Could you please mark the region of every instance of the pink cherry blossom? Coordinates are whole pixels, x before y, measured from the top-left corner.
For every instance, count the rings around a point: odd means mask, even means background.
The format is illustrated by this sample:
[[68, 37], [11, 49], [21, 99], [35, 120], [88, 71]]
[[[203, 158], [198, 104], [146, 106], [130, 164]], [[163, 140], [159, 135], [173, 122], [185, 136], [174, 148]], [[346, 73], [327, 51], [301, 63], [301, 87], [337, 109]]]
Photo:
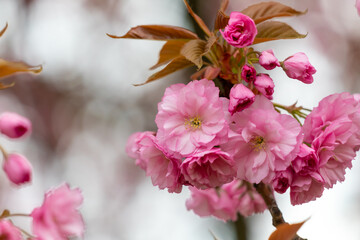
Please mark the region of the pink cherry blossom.
[[223, 152], [220, 148], [214, 148], [212, 149], [203, 151], [196, 153], [189, 157], [185, 159], [181, 165], [181, 171], [184, 177], [185, 181], [194, 186], [200, 189], [212, 188], [220, 186], [233, 180], [237, 172], [234, 169], [234, 162], [228, 153]]
[[275, 86], [273, 81], [268, 74], [259, 74], [256, 78], [254, 82], [254, 85], [258, 91], [264, 95], [266, 97], [271, 100], [273, 99], [272, 95], [273, 95]]
[[245, 64], [242, 69], [241, 74], [241, 78], [247, 82], [250, 83], [250, 82], [254, 82], [256, 78], [256, 71], [254, 67], [249, 65]]
[[6, 220], [0, 220], [0, 239], [9, 240], [21, 240], [23, 239], [21, 233], [19, 229], [13, 225], [10, 221]]
[[286, 191], [290, 186], [292, 182], [294, 173], [293, 174], [293, 169], [290, 167], [283, 171], [277, 172], [274, 179], [272, 184], [275, 191], [282, 194], [283, 193], [287, 192]]
[[235, 221], [237, 218], [237, 214], [239, 213], [246, 217], [251, 215], [265, 211], [266, 205], [262, 198], [251, 185], [249, 185], [244, 182], [237, 180], [232, 181], [232, 182], [225, 184], [220, 188], [216, 189], [212, 188], [203, 190], [200, 190], [194, 187], [190, 187], [191, 194], [191, 198], [186, 201], [186, 206], [188, 210], [193, 210], [198, 215], [202, 217], [213, 216], [224, 221], [230, 220]]
[[155, 136], [151, 135], [145, 135], [140, 143], [142, 146], [139, 152], [139, 159], [142, 159], [142, 161], [146, 162], [146, 174], [151, 177], [152, 182], [154, 186], [158, 186], [161, 190], [167, 188], [169, 193], [175, 192], [180, 194], [182, 187], [181, 181], [180, 164], [180, 160], [175, 159], [170, 156], [166, 155], [165, 151], [162, 147], [158, 145]]
[[224, 31], [220, 30], [221, 33], [224, 39], [231, 45], [238, 48], [242, 48], [248, 46], [252, 44], [257, 34], [257, 29], [255, 24], [253, 20], [249, 17], [239, 12], [232, 12], [230, 15], [230, 20], [229, 18], [228, 24], [225, 28]]
[[135, 164], [140, 167], [144, 170], [146, 170], [147, 163], [145, 159], [140, 158], [140, 149], [142, 148], [142, 144], [141, 143], [144, 138], [150, 135], [155, 136], [155, 132], [147, 131], [143, 132], [137, 132], [132, 134], [128, 139], [125, 150], [129, 157], [136, 159]]
[[31, 122], [26, 118], [16, 113], [9, 112], [5, 112], [0, 115], [0, 132], [10, 138], [19, 138], [30, 133], [31, 131]]
[[303, 126], [304, 134], [304, 141], [312, 145], [312, 147], [316, 152], [319, 158], [319, 171], [325, 182], [325, 187], [330, 188], [338, 181], [343, 181], [345, 178], [345, 170], [352, 167], [352, 162], [360, 145], [360, 105], [353, 95], [346, 93], [333, 94], [321, 100], [318, 105], [306, 118]]
[[223, 102], [219, 97], [219, 90], [211, 80], [203, 79], [199, 81], [195, 80], [186, 85], [182, 84], [175, 84], [166, 89], [163, 99], [158, 105], [158, 113], [155, 120], [158, 127], [157, 138], [160, 144], [169, 154], [185, 157], [190, 155], [200, 149], [209, 149], [227, 140], [228, 125], [224, 115]]
[[240, 112], [235, 113], [232, 117], [232, 123], [230, 127], [232, 131], [229, 134], [229, 141], [221, 146], [222, 149], [232, 155], [237, 169], [237, 177], [252, 183], [258, 183], [262, 181], [270, 184], [275, 176], [275, 172], [285, 170], [290, 165], [291, 161], [296, 155], [302, 139], [300, 124], [295, 119], [288, 115], [278, 113], [274, 108], [272, 103], [264, 96], [259, 95], [255, 97], [255, 102], [248, 108]]
[[17, 185], [19, 185], [27, 183], [31, 181], [32, 169], [32, 167], [29, 161], [23, 156], [19, 154], [15, 153], [12, 153], [6, 156], [8, 157], [4, 160], [3, 165], [3, 169], [7, 176], [9, 180], [13, 183]]
[[270, 49], [262, 52], [259, 58], [259, 64], [267, 70], [271, 70], [275, 68], [280, 66], [280, 64], [278, 60], [274, 55], [273, 50]]
[[34, 209], [31, 214], [33, 221], [33, 231], [38, 240], [66, 240], [70, 237], [79, 236], [77, 237], [82, 237], [84, 232], [84, 223], [81, 215], [78, 210], [83, 201], [83, 197], [79, 189], [70, 189], [66, 183], [56, 188], [51, 190], [46, 193], [42, 206]]
[[307, 84], [313, 83], [313, 79], [312, 75], [316, 73], [316, 69], [311, 65], [308, 58], [304, 53], [300, 52], [299, 52], [287, 58], [283, 63], [283, 68], [285, 72], [289, 78], [297, 79]]
[[228, 110], [231, 114], [232, 115], [236, 112], [241, 111], [247, 108], [254, 102], [255, 98], [255, 96], [253, 92], [248, 88], [242, 84], [236, 84], [231, 88], [230, 93], [230, 100]]

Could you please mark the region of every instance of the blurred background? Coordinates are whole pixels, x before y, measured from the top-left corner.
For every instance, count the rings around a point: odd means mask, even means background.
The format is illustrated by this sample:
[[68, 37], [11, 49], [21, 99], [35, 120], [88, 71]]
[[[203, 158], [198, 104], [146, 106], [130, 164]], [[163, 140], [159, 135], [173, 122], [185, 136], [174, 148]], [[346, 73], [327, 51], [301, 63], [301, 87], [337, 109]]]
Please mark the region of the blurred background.
[[[144, 24], [159, 24], [176, 25], [195, 30], [194, 24], [187, 13], [181, 0], [75, 0], [0, 0], [0, 28], [9, 22], [8, 30], [0, 40], [0, 57], [9, 60], [22, 60], [32, 65], [42, 64], [44, 69], [40, 75], [17, 75], [4, 80], [16, 82], [16, 86], [0, 93], [0, 111], [15, 111], [27, 117], [34, 123], [32, 137], [22, 141], [11, 141], [1, 138], [0, 143], [9, 151], [21, 152], [29, 158], [34, 167], [34, 179], [31, 185], [19, 189], [12, 186], [0, 172], [0, 209], [8, 208], [13, 212], [29, 212], [42, 203], [44, 191], [67, 181], [72, 186], [81, 188], [85, 198], [81, 211], [86, 222], [85, 240], [135, 240], [154, 239], [158, 240], [213, 239], [211, 232], [220, 240], [235, 240], [236, 236], [232, 226], [212, 218], [201, 218], [186, 210], [185, 201], [190, 195], [186, 188], [181, 194], [171, 194], [152, 186], [151, 182], [126, 154], [124, 149], [128, 136], [134, 132], [157, 129], [154, 121], [158, 104], [166, 87], [175, 83], [188, 81], [190, 75], [195, 69], [180, 72], [141, 87], [131, 85], [144, 82], [151, 73], [148, 68], [156, 63], [159, 50], [164, 42], [108, 38], [105, 33], [122, 35], [131, 27]], [[274, 101], [287, 105], [297, 102], [309, 108], [314, 107], [323, 97], [336, 92], [348, 91], [352, 93], [360, 92], [360, 20], [355, 7], [355, 0], [305, 0], [301, 1], [289, 0], [281, 2], [299, 10], [309, 9], [307, 15], [289, 19], [282, 18], [301, 33], [308, 33], [307, 38], [300, 40], [283, 40], [256, 45], [257, 51], [273, 49], [280, 61], [297, 52], [305, 52], [317, 70], [314, 83], [309, 85], [287, 78], [280, 68], [269, 72], [276, 83]], [[336, 184], [333, 189], [325, 191], [322, 199], [299, 206], [291, 206], [288, 194], [276, 195], [285, 218], [289, 222], [299, 222], [311, 217], [298, 234], [307, 238], [332, 240], [339, 239], [360, 240], [360, 165], [358, 157], [353, 162], [353, 169], [347, 173], [345, 182]], [[245, 219], [247, 240], [265, 240], [274, 229], [269, 212]], [[212, 28], [219, 0], [191, 0], [191, 6]], [[231, 0], [227, 12], [238, 11], [259, 0]], [[29, 220], [15, 219], [15, 222], [29, 228]]]

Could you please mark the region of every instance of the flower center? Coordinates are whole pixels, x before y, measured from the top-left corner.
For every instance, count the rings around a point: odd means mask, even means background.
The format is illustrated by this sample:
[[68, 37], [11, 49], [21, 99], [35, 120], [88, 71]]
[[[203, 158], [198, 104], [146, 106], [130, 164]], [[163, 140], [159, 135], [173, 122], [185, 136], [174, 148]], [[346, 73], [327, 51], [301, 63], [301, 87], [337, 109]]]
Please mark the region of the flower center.
[[259, 136], [254, 136], [251, 140], [250, 139], [251, 143], [256, 151], [259, 151], [264, 149], [266, 145], [265, 140], [263, 137]]
[[191, 129], [195, 130], [200, 128], [202, 123], [200, 118], [198, 117], [193, 117], [195, 118], [191, 118], [185, 121], [185, 125], [188, 127], [193, 128]]

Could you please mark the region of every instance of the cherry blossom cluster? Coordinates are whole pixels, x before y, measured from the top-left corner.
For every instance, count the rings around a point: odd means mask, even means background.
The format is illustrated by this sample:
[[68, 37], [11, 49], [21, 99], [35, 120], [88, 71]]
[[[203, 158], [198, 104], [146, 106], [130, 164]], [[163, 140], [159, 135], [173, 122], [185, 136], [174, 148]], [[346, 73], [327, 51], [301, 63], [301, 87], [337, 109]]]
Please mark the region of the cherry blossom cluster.
[[[294, 105], [286, 106], [272, 102], [275, 84], [268, 74], [256, 72], [255, 63], [269, 71], [280, 66], [289, 78], [296, 79], [306, 84], [311, 84], [316, 71], [304, 53], [296, 53], [281, 62], [275, 57], [273, 50], [258, 52], [249, 47], [253, 42], [258, 31], [253, 20], [240, 12], [232, 12], [227, 26], [219, 31], [224, 43], [222, 54], [214, 65], [205, 67], [205, 70], [195, 74], [192, 81], [187, 84], [175, 84], [167, 88], [161, 101], [158, 105], [158, 112], [156, 116], [157, 132], [137, 132], [130, 136], [126, 148], [128, 155], [136, 160], [136, 164], [142, 168], [151, 179], [153, 184], [159, 188], [178, 193], [182, 190], [182, 186], [190, 186], [191, 198], [186, 202], [186, 206], [200, 216], [214, 216], [223, 220], [235, 220], [238, 213], [245, 216], [264, 211], [267, 206], [254, 186], [261, 183], [271, 186], [274, 191], [284, 194], [289, 188], [292, 205], [302, 204], [314, 200], [322, 195], [325, 188], [330, 188], [337, 182], [345, 180], [345, 169], [351, 168], [356, 152], [360, 146], [360, 109], [359, 96], [348, 93], [333, 94], [320, 101], [319, 106], [311, 110]], [[231, 82], [231, 87], [227, 94], [224, 90], [223, 81]]]

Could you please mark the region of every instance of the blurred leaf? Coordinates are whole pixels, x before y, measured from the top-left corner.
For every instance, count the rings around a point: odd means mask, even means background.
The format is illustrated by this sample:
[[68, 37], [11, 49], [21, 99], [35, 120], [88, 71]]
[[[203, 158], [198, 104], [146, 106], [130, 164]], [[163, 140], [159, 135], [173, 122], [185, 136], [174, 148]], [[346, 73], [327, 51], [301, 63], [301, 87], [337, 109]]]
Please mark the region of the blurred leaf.
[[269, 22], [264, 22], [258, 25], [257, 26], [258, 33], [253, 43], [254, 44], [269, 41], [283, 39], [294, 39], [303, 38], [307, 36], [302, 34], [301, 34], [294, 30], [292, 27], [285, 23], [276, 21], [267, 21]]
[[189, 5], [187, 1], [188, 0], [183, 0], [186, 7], [189, 13], [193, 18], [199, 26], [204, 32], [207, 36], [211, 36], [211, 32], [210, 31], [206, 25], [200, 17], [196, 14], [195, 14]]
[[185, 44], [181, 50], [181, 54], [188, 60], [192, 62], [199, 68], [201, 68], [202, 64], [203, 64], [202, 57], [205, 51], [205, 47], [207, 43], [206, 41], [198, 39], [194, 40], [191, 40]]
[[228, 16], [221, 10], [220, 9], [217, 13], [216, 19], [215, 21], [214, 30], [216, 30], [220, 29], [225, 28], [228, 23], [229, 19], [230, 19], [229, 16]]
[[42, 66], [30, 66], [22, 62], [12, 62], [1, 59], [0, 60], [0, 78], [8, 76], [16, 73], [23, 72], [40, 73], [42, 70]]
[[276, 230], [271, 234], [268, 240], [292, 240], [295, 236], [297, 232], [301, 227], [307, 220], [304, 221], [300, 223], [292, 224], [285, 223], [278, 225]]
[[4, 34], [7, 29], [8, 25], [8, 24], [7, 22], [5, 26], [0, 32], [0, 37]]
[[301, 15], [306, 13], [307, 11], [302, 12], [294, 9], [290, 7], [277, 2], [260, 2], [262, 3], [255, 4], [250, 6], [242, 11], [242, 13], [252, 18], [256, 24], [267, 20], [272, 18], [279, 17], [287, 17]]
[[227, 8], [229, 3], [229, 0], [222, 0], [221, 2], [219, 11], [220, 11], [224, 12]]
[[1, 213], [0, 218], [0, 219], [8, 217], [10, 215], [10, 211], [7, 209], [6, 209]]
[[114, 38], [124, 38], [139, 39], [158, 40], [181, 39], [197, 39], [198, 37], [196, 34], [189, 30], [181, 27], [165, 25], [140, 25], [130, 29], [125, 35], [121, 36], [117, 36], [109, 34], [107, 34], [109, 37]]
[[159, 59], [157, 63], [149, 69], [151, 69], [152, 70], [167, 63], [171, 60], [181, 55], [180, 51], [184, 45], [184, 44], [188, 42], [188, 40], [168, 40], [163, 46], [159, 54]]
[[141, 84], [135, 84], [135, 86], [138, 86], [143, 85], [158, 79], [168, 75], [182, 69], [193, 65], [193, 63], [188, 60], [184, 57], [183, 56], [179, 56], [174, 59], [166, 66], [160, 71], [155, 73], [148, 78], [147, 81]]
[[191, 40], [185, 44], [181, 50], [181, 54], [188, 60], [194, 63], [198, 68], [199, 69], [202, 67], [203, 63], [202, 57], [209, 52], [214, 43], [215, 43], [217, 39], [214, 35], [206, 41], [198, 39], [194, 40]]

